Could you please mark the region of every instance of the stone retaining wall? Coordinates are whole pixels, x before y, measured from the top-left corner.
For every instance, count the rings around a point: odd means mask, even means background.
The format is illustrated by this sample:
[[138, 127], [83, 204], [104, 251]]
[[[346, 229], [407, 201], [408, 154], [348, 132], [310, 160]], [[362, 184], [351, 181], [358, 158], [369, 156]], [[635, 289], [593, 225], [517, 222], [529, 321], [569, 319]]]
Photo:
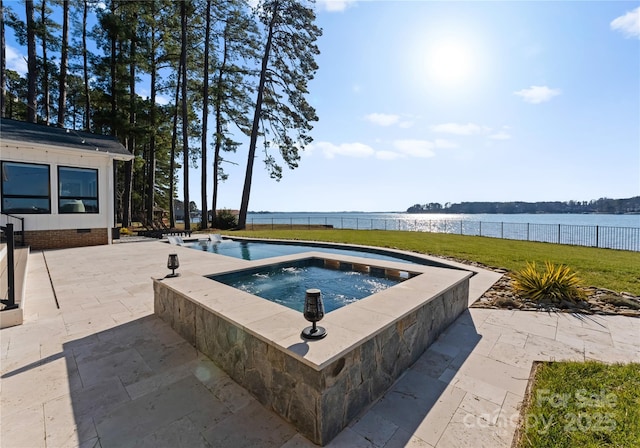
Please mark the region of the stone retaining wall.
[[382, 395], [393, 383], [467, 307], [470, 274], [461, 272], [457, 281], [441, 289], [436, 295], [426, 297], [421, 305], [374, 332], [360, 338], [346, 350], [320, 364], [314, 364], [304, 357], [305, 345], [318, 342], [301, 342], [285, 347], [263, 336], [246, 325], [240, 325], [219, 312], [201, 304], [188, 290], [180, 290], [161, 280], [154, 280], [154, 305], [156, 314], [199, 350], [208, 356], [237, 382], [248, 390], [264, 405], [290, 422], [305, 436], [315, 443], [323, 445], [330, 441], [368, 406]]

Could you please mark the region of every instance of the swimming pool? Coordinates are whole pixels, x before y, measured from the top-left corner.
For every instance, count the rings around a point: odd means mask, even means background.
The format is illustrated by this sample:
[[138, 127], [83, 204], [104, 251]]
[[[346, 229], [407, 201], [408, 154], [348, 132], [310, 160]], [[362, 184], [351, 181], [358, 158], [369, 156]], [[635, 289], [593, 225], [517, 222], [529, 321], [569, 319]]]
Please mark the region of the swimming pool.
[[305, 293], [308, 288], [321, 289], [325, 312], [330, 312], [391, 287], [411, 276], [407, 271], [392, 277], [385, 270], [365, 265], [357, 265], [342, 263], [337, 261], [315, 258], [309, 258], [294, 262], [282, 263], [220, 275], [208, 276], [214, 280], [301, 312], [303, 311]]
[[398, 253], [390, 256], [389, 251], [382, 248], [364, 247], [356, 249], [340, 249], [324, 243], [308, 242], [301, 243], [295, 242], [275, 241], [271, 242], [266, 240], [256, 241], [249, 241], [229, 239], [224, 239], [219, 242], [207, 241], [203, 240], [185, 243], [184, 246], [193, 249], [246, 260], [260, 260], [273, 257], [303, 253], [312, 250], [331, 254], [355, 256], [381, 260], [450, 268], [455, 268], [450, 265], [426, 259], [422, 257]]

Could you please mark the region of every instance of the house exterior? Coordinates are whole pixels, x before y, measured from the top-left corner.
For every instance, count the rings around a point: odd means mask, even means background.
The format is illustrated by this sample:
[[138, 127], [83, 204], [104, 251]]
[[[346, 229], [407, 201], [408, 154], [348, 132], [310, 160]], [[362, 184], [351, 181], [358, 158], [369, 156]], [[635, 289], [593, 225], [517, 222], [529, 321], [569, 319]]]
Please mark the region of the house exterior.
[[0, 185], [0, 209], [2, 213], [24, 218], [25, 243], [35, 249], [47, 249], [110, 244], [112, 240], [112, 229], [115, 225], [115, 187], [114, 164], [118, 161], [128, 161], [135, 157], [115, 138], [2, 118], [0, 122], [0, 159], [2, 179]]

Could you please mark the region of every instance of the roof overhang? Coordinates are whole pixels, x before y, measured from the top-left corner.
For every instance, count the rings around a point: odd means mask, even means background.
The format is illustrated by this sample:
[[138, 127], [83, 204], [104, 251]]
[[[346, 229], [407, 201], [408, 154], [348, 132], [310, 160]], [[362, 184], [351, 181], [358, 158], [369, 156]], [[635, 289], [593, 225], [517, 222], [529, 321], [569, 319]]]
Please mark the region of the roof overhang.
[[132, 154], [113, 153], [108, 151], [101, 151], [97, 149], [94, 151], [84, 149], [70, 148], [64, 146], [47, 144], [47, 145], [30, 142], [26, 142], [3, 138], [0, 147], [3, 148], [29, 149], [59, 153], [69, 155], [80, 155], [84, 157], [95, 157], [102, 158], [107, 157], [113, 160], [126, 161], [130, 161], [136, 157]]

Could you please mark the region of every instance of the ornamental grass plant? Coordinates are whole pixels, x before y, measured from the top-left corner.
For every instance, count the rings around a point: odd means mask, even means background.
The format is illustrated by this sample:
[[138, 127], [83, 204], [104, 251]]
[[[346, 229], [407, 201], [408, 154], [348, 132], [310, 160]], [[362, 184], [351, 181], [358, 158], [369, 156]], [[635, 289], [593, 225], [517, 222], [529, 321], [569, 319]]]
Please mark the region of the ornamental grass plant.
[[542, 302], [547, 303], [559, 304], [566, 300], [574, 303], [584, 298], [585, 294], [580, 288], [581, 281], [576, 274], [567, 266], [561, 264], [558, 265], [546, 260], [544, 269], [539, 269], [535, 262], [528, 262], [525, 268], [514, 274], [514, 288], [523, 298], [538, 303]]

